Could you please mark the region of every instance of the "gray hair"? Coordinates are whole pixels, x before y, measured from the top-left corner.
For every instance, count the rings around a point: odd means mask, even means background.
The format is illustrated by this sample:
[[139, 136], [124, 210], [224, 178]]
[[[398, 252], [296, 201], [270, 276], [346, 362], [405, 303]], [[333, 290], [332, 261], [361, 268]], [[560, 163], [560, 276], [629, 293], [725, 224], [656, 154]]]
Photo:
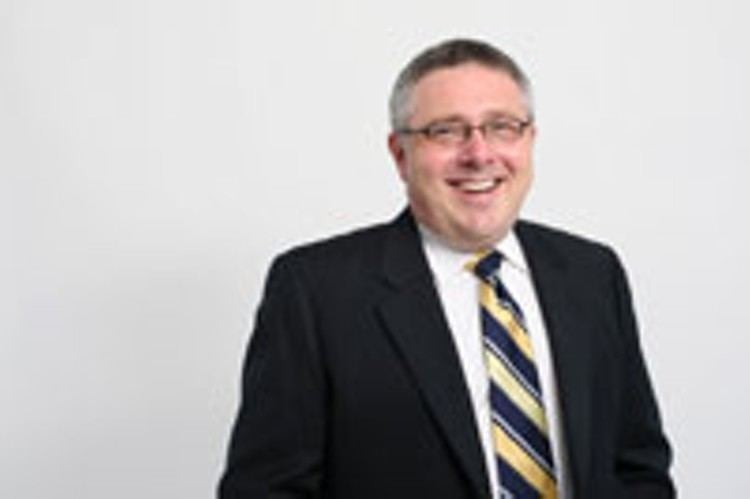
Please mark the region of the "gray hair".
[[525, 98], [530, 120], [533, 114], [531, 88], [529, 79], [512, 58], [500, 50], [485, 42], [471, 39], [451, 39], [427, 48], [410, 61], [402, 70], [396, 80], [392, 89], [389, 101], [389, 111], [392, 130], [396, 131], [407, 126], [410, 110], [408, 106], [413, 88], [419, 81], [430, 73], [439, 69], [449, 68], [468, 63], [474, 63], [506, 73], [519, 86]]

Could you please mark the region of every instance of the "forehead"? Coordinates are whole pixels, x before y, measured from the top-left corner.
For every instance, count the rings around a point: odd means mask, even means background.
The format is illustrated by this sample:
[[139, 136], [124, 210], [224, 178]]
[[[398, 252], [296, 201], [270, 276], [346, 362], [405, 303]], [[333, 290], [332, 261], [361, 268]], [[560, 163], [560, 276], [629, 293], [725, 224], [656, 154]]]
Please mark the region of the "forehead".
[[410, 101], [411, 117], [413, 121], [452, 118], [478, 119], [495, 114], [508, 114], [524, 118], [527, 112], [527, 103], [523, 92], [519, 86], [506, 72], [474, 63], [468, 63], [459, 66], [438, 69], [429, 73], [419, 80], [413, 89]]

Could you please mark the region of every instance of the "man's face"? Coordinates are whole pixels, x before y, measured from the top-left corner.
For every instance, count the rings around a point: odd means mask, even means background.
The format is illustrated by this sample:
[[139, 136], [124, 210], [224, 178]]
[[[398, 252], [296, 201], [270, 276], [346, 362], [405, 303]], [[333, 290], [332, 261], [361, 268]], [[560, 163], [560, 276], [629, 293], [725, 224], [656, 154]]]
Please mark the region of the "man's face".
[[[532, 124], [517, 139], [506, 141], [487, 141], [479, 130], [473, 130], [467, 139], [456, 145], [447, 145], [418, 134], [408, 135], [392, 133], [389, 138], [389, 147], [407, 191], [411, 209], [416, 219], [454, 248], [465, 251], [485, 250], [503, 238], [515, 220], [532, 180], [532, 148], [535, 132]], [[480, 125], [493, 120], [509, 118], [524, 121], [528, 119], [528, 107], [521, 89], [506, 73], [473, 63], [469, 63], [450, 68], [440, 69], [427, 74], [414, 87], [410, 98], [408, 128], [415, 129], [441, 122], [461, 122], [471, 125]]]

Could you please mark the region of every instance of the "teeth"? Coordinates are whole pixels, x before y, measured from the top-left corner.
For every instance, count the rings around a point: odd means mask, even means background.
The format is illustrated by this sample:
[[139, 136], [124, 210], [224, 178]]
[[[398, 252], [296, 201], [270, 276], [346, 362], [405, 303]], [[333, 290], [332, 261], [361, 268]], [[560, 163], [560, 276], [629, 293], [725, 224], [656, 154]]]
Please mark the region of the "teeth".
[[462, 190], [470, 192], [480, 192], [488, 190], [495, 186], [495, 180], [490, 179], [486, 180], [464, 181], [459, 183], [459, 186]]

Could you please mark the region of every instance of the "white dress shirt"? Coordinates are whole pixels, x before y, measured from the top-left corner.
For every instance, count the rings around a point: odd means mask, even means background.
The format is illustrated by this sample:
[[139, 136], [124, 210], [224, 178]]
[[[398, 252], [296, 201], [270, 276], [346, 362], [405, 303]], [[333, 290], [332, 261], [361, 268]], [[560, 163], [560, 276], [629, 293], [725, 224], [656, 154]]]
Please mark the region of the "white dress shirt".
[[[453, 338], [468, 388], [485, 457], [494, 499], [500, 499], [498, 473], [491, 435], [491, 424], [489, 394], [489, 377], [485, 366], [479, 308], [479, 279], [464, 266], [475, 256], [470, 253], [459, 252], [445, 245], [427, 228], [420, 226], [423, 245]], [[501, 280], [522, 310], [525, 318], [533, 349], [549, 426], [551, 448], [555, 464], [560, 499], [571, 499], [567, 454], [558, 400], [558, 393], [548, 337], [529, 269], [520, 244], [512, 230], [496, 247], [505, 257], [500, 269]]]

